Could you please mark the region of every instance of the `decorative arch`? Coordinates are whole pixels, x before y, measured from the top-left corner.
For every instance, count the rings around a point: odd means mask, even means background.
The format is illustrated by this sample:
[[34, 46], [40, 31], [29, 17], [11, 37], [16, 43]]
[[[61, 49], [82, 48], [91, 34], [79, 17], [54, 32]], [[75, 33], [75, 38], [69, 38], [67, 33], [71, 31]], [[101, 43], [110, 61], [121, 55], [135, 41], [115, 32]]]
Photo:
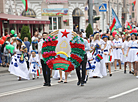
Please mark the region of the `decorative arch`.
[[84, 15], [81, 9], [79, 8], [75, 8], [73, 11], [72, 16], [74, 17], [78, 16], [76, 17], [80, 16], [78, 17], [83, 16], [84, 16]]

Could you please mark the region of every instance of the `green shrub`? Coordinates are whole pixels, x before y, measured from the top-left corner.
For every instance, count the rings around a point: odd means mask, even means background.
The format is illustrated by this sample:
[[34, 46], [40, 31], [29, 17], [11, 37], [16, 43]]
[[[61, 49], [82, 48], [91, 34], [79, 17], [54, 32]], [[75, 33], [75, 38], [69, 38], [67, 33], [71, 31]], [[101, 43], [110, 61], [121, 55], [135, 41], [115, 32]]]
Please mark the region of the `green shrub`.
[[24, 38], [24, 37], [28, 37], [28, 40], [31, 44], [31, 33], [29, 31], [29, 26], [24, 26], [24, 24], [21, 30], [21, 37], [20, 37], [23, 42]]
[[91, 24], [89, 24], [86, 29], [86, 35], [88, 39], [90, 35], [93, 34], [93, 30], [91, 26]]

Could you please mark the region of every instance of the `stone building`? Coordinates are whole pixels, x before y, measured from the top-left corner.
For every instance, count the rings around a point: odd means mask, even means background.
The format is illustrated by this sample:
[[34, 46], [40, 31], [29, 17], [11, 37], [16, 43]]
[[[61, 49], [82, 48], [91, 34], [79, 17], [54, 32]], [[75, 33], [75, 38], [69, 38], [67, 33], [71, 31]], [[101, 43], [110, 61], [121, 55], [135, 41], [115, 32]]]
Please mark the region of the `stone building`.
[[[25, 8], [21, 0], [2, 0], [4, 5], [3, 4], [3, 8], [4, 9], [0, 8], [0, 12], [1, 10], [5, 13], [8, 14], [12, 14], [14, 15], [32, 17], [32, 15], [36, 18], [50, 20], [50, 25], [45, 25], [45, 30], [51, 32], [58, 29], [67, 29], [74, 30], [75, 26], [77, 26], [79, 31], [82, 29], [84, 29], [85, 30], [88, 24], [88, 4], [87, 0], [28, 0], [29, 9], [35, 13], [26, 13], [24, 16], [23, 13]], [[103, 3], [107, 3], [107, 12], [101, 13], [103, 12], [99, 12], [99, 7], [95, 6], [95, 3], [93, 7], [93, 8], [95, 15], [100, 16], [100, 20], [96, 23], [94, 23], [94, 29], [96, 26], [97, 25], [105, 34], [106, 30], [106, 26], [109, 22], [111, 25], [112, 21], [112, 11], [111, 9], [113, 8], [117, 15], [122, 25], [123, 24], [125, 23], [124, 19], [129, 21], [129, 13], [125, 11], [129, 11], [129, 0], [100, 0], [102, 1], [101, 5]], [[40, 26], [39, 24], [34, 26], [37, 28], [41, 27]], [[121, 27], [119, 30], [121, 31]], [[125, 14], [125, 19], [124, 17]], [[124, 4], [125, 2], [125, 5]], [[124, 8], [125, 7], [125, 10]]]

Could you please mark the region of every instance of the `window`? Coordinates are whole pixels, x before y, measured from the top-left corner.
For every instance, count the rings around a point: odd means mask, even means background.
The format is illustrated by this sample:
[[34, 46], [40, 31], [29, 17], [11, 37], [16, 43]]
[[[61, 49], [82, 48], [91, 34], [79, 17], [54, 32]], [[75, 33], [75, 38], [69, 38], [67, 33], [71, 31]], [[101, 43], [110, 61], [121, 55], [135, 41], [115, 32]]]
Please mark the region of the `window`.
[[49, 17], [50, 22], [49, 29], [50, 30], [57, 30], [62, 28], [61, 21], [61, 17]]
[[132, 11], [134, 11], [134, 7], [136, 6], [132, 5]]

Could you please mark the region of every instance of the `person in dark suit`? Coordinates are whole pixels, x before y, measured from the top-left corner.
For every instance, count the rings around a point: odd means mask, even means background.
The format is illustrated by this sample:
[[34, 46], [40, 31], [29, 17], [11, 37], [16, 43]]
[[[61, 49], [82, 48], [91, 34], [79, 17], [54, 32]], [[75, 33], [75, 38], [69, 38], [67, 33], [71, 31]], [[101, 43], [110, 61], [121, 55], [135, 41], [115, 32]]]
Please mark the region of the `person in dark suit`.
[[[81, 62], [82, 68], [82, 77], [80, 74], [80, 65], [77, 69], [76, 67], [76, 71], [78, 79], [77, 85], [79, 86], [81, 83], [81, 86], [84, 86], [84, 82], [86, 73], [86, 67], [87, 59], [87, 55], [85, 51], [84, 60]], [[84, 40], [85, 50], [86, 51], [89, 51], [90, 49], [88, 42], [86, 39], [82, 39]], [[82, 37], [82, 33], [80, 32], [78, 32], [78, 34], [81, 38]]]

